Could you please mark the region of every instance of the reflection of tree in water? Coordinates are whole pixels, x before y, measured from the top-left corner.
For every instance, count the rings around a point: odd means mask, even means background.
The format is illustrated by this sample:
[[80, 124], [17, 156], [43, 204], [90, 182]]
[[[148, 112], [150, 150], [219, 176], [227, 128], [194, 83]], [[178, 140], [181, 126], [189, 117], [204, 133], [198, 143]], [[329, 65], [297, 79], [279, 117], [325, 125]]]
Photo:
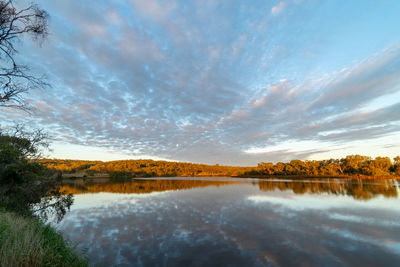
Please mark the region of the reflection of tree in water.
[[318, 194], [325, 193], [339, 195], [345, 195], [352, 196], [356, 199], [368, 200], [381, 195], [385, 197], [398, 197], [398, 192], [399, 180], [349, 180], [327, 179], [316, 179], [311, 181], [259, 181], [259, 189], [265, 191], [270, 191], [281, 190], [279, 191], [291, 190], [296, 194], [306, 194], [304, 193]]
[[[297, 194], [303, 194], [307, 193], [316, 194], [328, 193], [329, 194], [353, 196], [356, 199], [367, 200], [382, 195], [385, 197], [398, 197], [399, 180], [363, 180], [317, 179], [307, 181], [294, 181], [261, 180], [255, 183], [263, 191], [273, 191], [278, 190], [283, 191], [290, 190]], [[116, 183], [112, 182], [108, 179], [102, 179], [98, 180], [77, 180], [64, 183], [60, 190], [75, 194], [106, 192], [117, 193], [146, 193], [167, 191], [174, 190], [181, 190], [213, 186], [221, 186], [242, 183], [239, 181], [191, 180], [136, 180]]]
[[81, 181], [68, 183], [63, 186], [59, 189], [68, 193], [76, 194], [89, 193], [107, 192], [116, 193], [146, 193], [167, 191], [174, 190], [182, 190], [189, 189], [212, 186], [220, 186], [234, 184], [239, 183], [234, 181], [218, 181], [196, 180], [134, 180], [130, 182], [116, 183], [112, 183], [103, 181], [102, 183], [98, 181], [96, 183], [90, 182], [86, 183]]

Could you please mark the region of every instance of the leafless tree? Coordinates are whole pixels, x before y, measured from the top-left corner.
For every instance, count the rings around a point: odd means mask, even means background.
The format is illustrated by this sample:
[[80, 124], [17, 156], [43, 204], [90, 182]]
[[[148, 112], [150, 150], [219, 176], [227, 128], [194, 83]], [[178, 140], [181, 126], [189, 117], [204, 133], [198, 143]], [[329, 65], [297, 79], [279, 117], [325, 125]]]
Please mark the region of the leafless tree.
[[29, 110], [25, 100], [22, 96], [26, 92], [33, 88], [42, 87], [47, 85], [42, 77], [36, 77], [30, 74], [27, 66], [19, 64], [15, 61], [15, 56], [18, 52], [16, 48], [16, 44], [23, 37], [28, 35], [36, 41], [43, 40], [48, 34], [48, 13], [40, 8], [35, 4], [31, 4], [27, 7], [19, 10], [15, 7], [12, 0], [0, 0], [0, 106], [18, 108], [25, 110]]

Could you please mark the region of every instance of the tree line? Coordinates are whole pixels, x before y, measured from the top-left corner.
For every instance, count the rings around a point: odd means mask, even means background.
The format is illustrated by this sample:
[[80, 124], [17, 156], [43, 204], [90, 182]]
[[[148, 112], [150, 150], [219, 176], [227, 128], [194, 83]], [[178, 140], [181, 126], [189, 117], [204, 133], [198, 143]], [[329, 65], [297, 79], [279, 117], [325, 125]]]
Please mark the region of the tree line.
[[50, 169], [66, 174], [78, 174], [88, 176], [93, 176], [100, 173], [107, 173], [114, 177], [160, 177], [189, 176], [193, 177], [212, 176], [238, 176], [271, 177], [281, 176], [334, 177], [396, 177], [400, 176], [400, 157], [398, 156], [392, 160], [387, 157], [377, 157], [374, 159], [370, 157], [358, 155], [351, 155], [341, 159], [317, 160], [293, 160], [289, 162], [267, 163], [263, 162], [259, 163], [257, 167], [244, 167], [198, 164], [192, 163], [146, 160], [123, 160], [106, 162], [98, 161], [69, 160], [51, 159], [40, 159], [36, 161]]
[[299, 160], [293, 160], [287, 163], [279, 162], [275, 164], [269, 163], [259, 163], [257, 169], [246, 174], [251, 174], [268, 176], [272, 176], [276, 175], [281, 176], [289, 175], [306, 176], [334, 176], [338, 177], [343, 176], [357, 176], [380, 177], [400, 176], [400, 157], [398, 156], [391, 161], [391, 159], [387, 157], [377, 157], [374, 159], [368, 156], [354, 155], [349, 155], [344, 158], [338, 159], [320, 160], [322, 161], [310, 160], [303, 161]]

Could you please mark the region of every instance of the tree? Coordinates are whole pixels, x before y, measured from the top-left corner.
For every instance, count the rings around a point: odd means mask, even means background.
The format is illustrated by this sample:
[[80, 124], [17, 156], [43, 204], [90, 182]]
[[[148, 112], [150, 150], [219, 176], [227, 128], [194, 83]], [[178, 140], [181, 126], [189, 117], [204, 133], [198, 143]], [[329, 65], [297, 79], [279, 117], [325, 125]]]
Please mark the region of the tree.
[[[60, 186], [56, 175], [35, 161], [41, 154], [42, 149], [48, 147], [45, 134], [40, 130], [33, 132], [26, 132], [22, 127], [17, 125], [13, 131], [6, 132], [0, 130], [0, 209], [10, 210], [23, 215], [41, 217], [45, 219], [50, 215], [55, 215], [56, 220], [60, 221], [73, 202], [72, 196], [59, 191]], [[17, 63], [14, 56], [18, 53], [16, 46], [23, 36], [29, 35], [37, 42], [47, 36], [48, 20], [47, 12], [32, 4], [25, 8], [17, 9], [14, 5], [12, 0], [0, 0], [0, 107], [19, 108], [29, 110], [22, 94], [33, 88], [46, 85], [43, 79], [30, 75], [28, 67]]]
[[38, 134], [29, 135], [23, 132], [19, 135], [27, 137], [20, 137], [0, 134], [0, 208], [18, 213], [27, 216], [38, 216], [42, 218], [47, 219], [50, 215], [54, 215], [56, 220], [60, 221], [73, 203], [72, 195], [68, 195], [60, 191], [60, 185], [56, 175], [52, 173], [45, 167], [31, 160], [28, 156], [32, 157], [36, 156], [45, 140], [41, 139], [38, 143]]
[[42, 130], [36, 130], [32, 132], [26, 131], [25, 127], [19, 124], [18, 124], [13, 127], [8, 130], [9, 131], [0, 130], [0, 142], [5, 143], [7, 142], [13, 144], [20, 152], [22, 157], [31, 159], [37, 159], [42, 157], [42, 150], [48, 149], [49, 145], [46, 140], [48, 140], [48, 135]]
[[350, 155], [345, 158], [340, 161], [342, 161], [343, 169], [344, 169], [343, 172], [347, 174], [356, 174], [360, 173], [360, 168], [361, 168], [363, 163], [371, 159], [370, 157], [358, 155]]
[[394, 158], [393, 171], [395, 175], [400, 176], [400, 156], [398, 156]]
[[363, 163], [361, 169], [362, 173], [366, 175], [375, 176], [388, 176], [390, 175], [390, 171], [392, 164], [390, 158], [386, 157], [377, 157], [373, 160], [368, 160]]
[[261, 174], [265, 175], [269, 175], [273, 174], [273, 163], [266, 163], [262, 162], [258, 164], [258, 169], [260, 169], [261, 173]]
[[0, 0], [0, 58], [1, 62], [0, 69], [0, 106], [18, 108], [28, 110], [27, 104], [22, 96], [26, 92], [32, 88], [41, 87], [46, 85], [42, 78], [35, 77], [29, 74], [29, 69], [27, 66], [18, 64], [15, 60], [15, 56], [18, 52], [15, 45], [23, 36], [28, 35], [35, 40], [40, 40], [47, 36], [48, 32], [48, 16], [47, 12], [41, 9], [36, 5], [32, 4], [24, 9], [17, 10], [14, 6], [12, 0]]

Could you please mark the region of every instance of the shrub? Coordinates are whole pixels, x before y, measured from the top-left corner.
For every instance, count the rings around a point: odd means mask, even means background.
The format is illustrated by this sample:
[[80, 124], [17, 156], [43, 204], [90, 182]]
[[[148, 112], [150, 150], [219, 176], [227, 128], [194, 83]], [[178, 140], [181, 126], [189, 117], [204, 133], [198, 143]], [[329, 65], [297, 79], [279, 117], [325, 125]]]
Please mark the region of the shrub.
[[60, 182], [56, 175], [49, 173], [45, 167], [33, 161], [30, 161], [27, 155], [34, 155], [38, 149], [30, 139], [0, 134], [0, 207], [8, 211], [12, 211], [24, 216], [31, 216], [36, 215], [45, 219], [50, 215], [54, 215], [57, 221], [61, 220], [73, 202], [72, 195], [66, 195], [59, 191]]

